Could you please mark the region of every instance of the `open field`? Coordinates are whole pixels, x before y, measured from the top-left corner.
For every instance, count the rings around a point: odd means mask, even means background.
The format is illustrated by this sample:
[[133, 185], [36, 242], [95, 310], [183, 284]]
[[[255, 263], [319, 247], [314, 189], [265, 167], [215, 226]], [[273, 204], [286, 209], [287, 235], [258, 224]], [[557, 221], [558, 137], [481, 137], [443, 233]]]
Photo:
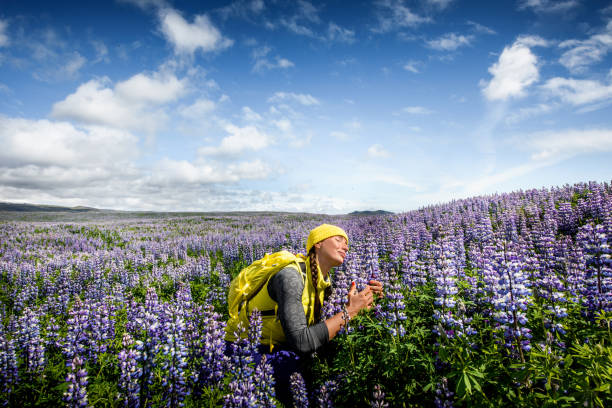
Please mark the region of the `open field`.
[[459, 200], [406, 213], [375, 216], [331, 216], [284, 213], [130, 213], [97, 211], [0, 213], [0, 396], [8, 406], [274, 406], [270, 374], [264, 365], [253, 367], [247, 360], [229, 361], [223, 355], [223, 329], [227, 315], [226, 293], [231, 278], [252, 261], [281, 248], [301, 253], [309, 230], [323, 222], [339, 224], [348, 232], [350, 249], [345, 263], [334, 272], [334, 293], [324, 307], [326, 316], [338, 312], [352, 280], [361, 288], [373, 276], [384, 282], [385, 294], [371, 311], [359, 316], [327, 348], [312, 356], [307, 385], [311, 406], [369, 406], [377, 401], [392, 406], [609, 406], [612, 401], [612, 266], [610, 246], [612, 239], [612, 187], [607, 183], [587, 183], [544, 190], [532, 190]]

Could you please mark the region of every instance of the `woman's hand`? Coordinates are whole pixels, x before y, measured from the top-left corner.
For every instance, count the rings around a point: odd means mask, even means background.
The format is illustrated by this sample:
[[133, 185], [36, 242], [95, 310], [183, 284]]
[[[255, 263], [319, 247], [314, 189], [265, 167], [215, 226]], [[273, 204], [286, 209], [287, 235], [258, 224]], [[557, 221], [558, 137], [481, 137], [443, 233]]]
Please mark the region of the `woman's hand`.
[[[372, 305], [374, 292], [372, 288], [378, 292], [376, 293], [382, 293], [382, 284], [379, 282], [371, 281], [371, 287], [369, 284], [362, 292], [357, 292], [355, 282], [352, 283], [348, 293], [348, 301], [346, 308], [350, 318], [354, 317], [363, 309], [369, 310]], [[341, 312], [324, 321], [328, 330], [329, 340], [333, 339], [336, 335], [347, 323], [343, 312]]]
[[381, 282], [374, 280], [370, 280], [369, 282], [369, 286], [372, 292], [378, 297], [382, 296], [383, 292], [383, 286]]
[[[347, 310], [351, 318], [355, 317], [363, 308], [369, 310], [373, 302], [373, 294], [372, 289], [368, 285], [362, 292], [357, 292], [355, 282], [352, 282], [351, 286], [348, 293], [348, 299]], [[381, 291], [382, 289], [382, 285], [380, 285]]]

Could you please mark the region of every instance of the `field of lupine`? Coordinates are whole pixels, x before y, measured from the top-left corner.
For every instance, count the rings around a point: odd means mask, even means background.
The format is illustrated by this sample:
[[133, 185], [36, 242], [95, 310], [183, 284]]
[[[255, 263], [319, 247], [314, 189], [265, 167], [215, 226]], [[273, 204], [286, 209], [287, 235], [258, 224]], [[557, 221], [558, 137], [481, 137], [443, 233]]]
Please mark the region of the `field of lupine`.
[[610, 244], [612, 240], [612, 185], [592, 182], [550, 189], [522, 191], [455, 201], [401, 214], [373, 217], [325, 216], [290, 214], [215, 214], [89, 216], [80, 214], [53, 219], [16, 221], [6, 214], [0, 224], [0, 399], [5, 406], [244, 407], [275, 406], [272, 371], [263, 358], [256, 366], [252, 360], [260, 318], [254, 313], [248, 339], [236, 344], [232, 360], [223, 356], [223, 330], [227, 316], [226, 293], [231, 279], [240, 269], [267, 253], [283, 249], [302, 253], [308, 231], [324, 221], [342, 226], [350, 236], [350, 250], [345, 263], [334, 272], [334, 294], [324, 306], [326, 316], [338, 312], [352, 280], [360, 290], [371, 276], [384, 282], [385, 292], [372, 309], [352, 320], [349, 328], [312, 357], [304, 376], [292, 376], [295, 407], [418, 406], [612, 406], [612, 267]]

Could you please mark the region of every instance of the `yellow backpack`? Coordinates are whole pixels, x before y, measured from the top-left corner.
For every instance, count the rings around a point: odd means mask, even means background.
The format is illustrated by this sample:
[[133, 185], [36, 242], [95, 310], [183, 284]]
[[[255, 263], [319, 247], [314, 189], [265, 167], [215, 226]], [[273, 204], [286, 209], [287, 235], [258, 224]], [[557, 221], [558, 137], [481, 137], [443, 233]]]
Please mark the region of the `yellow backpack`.
[[[231, 282], [228, 294], [228, 308], [230, 316], [230, 320], [237, 320], [243, 307], [262, 289], [270, 277], [274, 274], [290, 264], [304, 261], [304, 256], [300, 254], [296, 255], [287, 251], [280, 251], [274, 253], [268, 254], [243, 269]], [[298, 270], [301, 270], [298, 263]]]

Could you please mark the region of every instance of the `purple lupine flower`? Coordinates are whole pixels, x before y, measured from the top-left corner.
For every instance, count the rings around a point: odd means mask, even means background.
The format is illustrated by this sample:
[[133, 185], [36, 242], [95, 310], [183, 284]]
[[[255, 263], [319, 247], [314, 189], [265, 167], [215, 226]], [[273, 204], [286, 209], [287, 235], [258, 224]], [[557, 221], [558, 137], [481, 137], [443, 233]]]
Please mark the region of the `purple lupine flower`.
[[254, 309], [251, 313], [249, 320], [248, 340], [251, 348], [251, 353], [253, 354], [257, 353], [257, 347], [259, 346], [260, 342], [263, 324], [261, 313], [258, 309]]
[[257, 401], [255, 395], [256, 388], [252, 379], [253, 371], [252, 364], [254, 360], [252, 353], [253, 349], [247, 338], [243, 338], [244, 328], [240, 322], [234, 335], [238, 340], [231, 344], [231, 358], [230, 371], [232, 379], [229, 385], [229, 394], [224, 395], [224, 407], [256, 407]]
[[46, 346], [51, 347], [56, 347], [61, 348], [61, 343], [59, 337], [59, 333], [60, 327], [53, 316], [51, 316], [48, 321], [45, 332], [46, 332]]
[[456, 283], [458, 272], [455, 257], [455, 252], [454, 245], [450, 239], [444, 238], [441, 242], [441, 246], [433, 245], [434, 250], [437, 254], [435, 256], [437, 266], [434, 270], [434, 274], [436, 283], [436, 297], [434, 301], [435, 308], [433, 317], [439, 322], [435, 326], [433, 331], [442, 339], [451, 339], [457, 336], [461, 337], [464, 333], [461, 321], [457, 316], [457, 295], [458, 291]]
[[22, 316], [20, 316], [17, 322], [17, 340], [25, 362], [26, 371], [31, 374], [40, 373], [44, 370], [45, 365], [44, 342], [40, 334], [40, 327], [38, 314], [27, 306]]
[[68, 382], [68, 388], [63, 397], [63, 401], [66, 402], [67, 407], [76, 408], [88, 407], [88, 399], [87, 392], [88, 378], [86, 369], [83, 366], [83, 360], [80, 356], [75, 355], [70, 364], [70, 370], [66, 378], [66, 382]]
[[259, 406], [255, 394], [255, 386], [252, 382], [246, 381], [232, 381], [229, 385], [229, 393], [224, 396], [223, 408], [258, 408]]
[[189, 394], [187, 383], [187, 373], [186, 373], [188, 353], [184, 338], [184, 335], [186, 327], [181, 308], [176, 305], [165, 305], [164, 311], [165, 317], [162, 330], [163, 335], [156, 361], [161, 369], [165, 372], [162, 378], [162, 385], [164, 388], [164, 393], [163, 397], [167, 407], [172, 407], [183, 406], [185, 397]]
[[418, 258], [421, 252], [419, 249], [412, 249], [405, 253], [402, 259], [402, 267], [401, 272], [402, 284], [412, 290], [427, 283], [426, 274], [426, 268], [423, 261]]
[[272, 366], [267, 361], [267, 356], [264, 354], [255, 369], [254, 378], [255, 376], [254, 382], [256, 389], [256, 398], [261, 407], [272, 408], [276, 407], [276, 404], [274, 400], [275, 396], [275, 391], [274, 387], [275, 383]]
[[383, 306], [381, 315], [385, 324], [392, 336], [396, 336], [403, 337], [405, 334], [405, 328], [403, 323], [407, 318], [404, 312], [405, 307], [403, 293], [402, 295], [400, 286], [394, 271], [391, 271], [389, 280], [390, 284], [388, 289], [385, 292], [386, 303]]
[[511, 350], [518, 351], [521, 361], [524, 361], [523, 351], [530, 351], [531, 330], [526, 327], [527, 321], [526, 311], [531, 298], [530, 282], [523, 270], [524, 263], [516, 250], [516, 244], [503, 241], [500, 245], [502, 251], [495, 257], [495, 266], [498, 276], [496, 295], [493, 300], [493, 304], [496, 310], [494, 317], [500, 324], [499, 329], [503, 331], [506, 347]]
[[105, 353], [115, 336], [114, 320], [112, 318], [112, 310], [107, 302], [93, 301], [89, 303], [90, 322], [89, 347], [88, 357], [95, 362], [100, 354]]
[[337, 390], [337, 383], [333, 380], [329, 380], [320, 386], [316, 395], [316, 400], [319, 408], [334, 408], [333, 401], [333, 396]]
[[381, 280], [381, 272], [379, 264], [378, 255], [378, 247], [376, 241], [372, 235], [368, 235], [366, 242], [365, 255], [363, 266], [365, 269], [366, 277], [369, 281], [371, 279], [377, 280]]
[[89, 327], [90, 323], [89, 318], [89, 309], [83, 304], [81, 300], [77, 297], [72, 307], [69, 311], [69, 318], [67, 321], [68, 331], [62, 346], [62, 350], [67, 361], [66, 365], [70, 365], [75, 356], [82, 356], [86, 351], [89, 340]]
[[245, 331], [241, 324], [238, 325], [237, 332], [234, 334], [238, 340], [231, 344], [232, 349], [231, 364], [230, 363], [232, 379], [230, 383], [230, 394], [225, 396], [224, 401], [224, 406], [229, 407], [253, 407], [257, 406], [257, 395], [258, 391], [253, 374], [254, 374], [253, 363], [257, 354], [257, 349], [260, 343], [262, 324], [261, 313], [255, 308], [249, 318], [249, 325], [248, 332], [245, 337]]
[[7, 337], [7, 334], [3, 327], [0, 326], [0, 393], [7, 395], [11, 395], [14, 385], [18, 383], [19, 379], [17, 360], [15, 349], [14, 340]]
[[308, 408], [309, 404], [307, 391], [305, 382], [301, 374], [297, 372], [293, 372], [290, 377], [290, 383], [291, 391], [293, 402], [295, 408]]
[[373, 399], [371, 402], [371, 407], [374, 408], [387, 408], [389, 404], [384, 401], [385, 395], [381, 388], [379, 384], [376, 384], [374, 388], [373, 395]]
[[159, 350], [162, 339], [163, 319], [162, 307], [159, 302], [156, 292], [153, 288], [148, 288], [145, 300], [145, 305], [135, 320], [136, 324], [135, 327], [140, 328], [136, 332], [141, 332], [142, 336], [140, 340], [135, 341], [135, 348], [140, 354], [139, 362], [142, 367], [142, 372], [140, 381], [141, 389], [141, 394], [147, 401], [150, 397], [150, 387], [153, 382], [153, 370], [155, 366], [155, 360]]
[[591, 224], [587, 224], [580, 228], [577, 238], [584, 251], [586, 267], [584, 295], [590, 315], [599, 310], [608, 311], [612, 311], [612, 251], [610, 247], [609, 239], [606, 233], [604, 225], [600, 224], [595, 225]]
[[138, 361], [140, 356], [140, 352], [133, 348], [133, 339], [129, 333], [124, 333], [122, 341], [123, 348], [118, 355], [119, 367], [121, 372], [119, 382], [119, 387], [123, 393], [123, 402], [124, 407], [137, 408], [140, 406], [140, 389], [139, 380], [143, 370], [138, 365]]
[[197, 381], [200, 386], [220, 386], [222, 383], [227, 362], [224, 354], [225, 344], [225, 322], [221, 320], [221, 316], [213, 310], [212, 306], [208, 306], [202, 310], [202, 339], [200, 355], [202, 356], [202, 360]]
[[449, 390], [448, 385], [448, 381], [446, 377], [443, 377], [439, 383], [436, 389], [436, 395], [434, 401], [436, 408], [453, 408], [453, 402], [452, 398], [454, 393]]

